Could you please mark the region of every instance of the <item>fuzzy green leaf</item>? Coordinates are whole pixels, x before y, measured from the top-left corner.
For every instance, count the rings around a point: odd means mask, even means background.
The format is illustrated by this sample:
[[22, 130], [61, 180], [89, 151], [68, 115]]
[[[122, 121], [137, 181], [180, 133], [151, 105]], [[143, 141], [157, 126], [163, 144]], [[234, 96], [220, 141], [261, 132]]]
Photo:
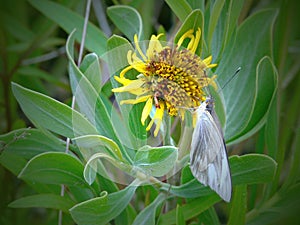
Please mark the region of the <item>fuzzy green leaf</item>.
[[72, 91], [76, 99], [76, 104], [78, 105], [80, 112], [86, 116], [89, 120], [97, 129], [99, 133], [112, 139], [117, 140], [114, 129], [112, 125], [110, 117], [108, 112], [104, 104], [99, 96], [99, 93], [95, 90], [93, 85], [87, 78], [79, 69], [75, 63], [73, 57], [73, 52], [74, 38], [75, 32], [72, 32], [69, 37], [66, 46], [67, 51], [67, 55], [69, 59], [69, 72]]
[[67, 137], [71, 138], [75, 136], [80, 136], [88, 134], [97, 134], [97, 132], [93, 126], [79, 113], [68, 106], [51, 98], [47, 96], [28, 89], [12, 82], [12, 89], [13, 93], [20, 105], [23, 111], [36, 127], [42, 127], [61, 135]]
[[28, 208], [33, 207], [44, 208], [48, 208], [61, 210], [67, 213], [70, 208], [74, 205], [74, 202], [65, 196], [61, 196], [53, 194], [38, 194], [40, 195], [36, 195], [24, 197], [16, 200], [9, 204], [9, 207], [16, 208]]
[[99, 61], [99, 57], [94, 53], [90, 53], [84, 57], [80, 66], [80, 69], [81, 71], [86, 77], [93, 86], [93, 87], [97, 93], [99, 93], [101, 89], [102, 85], [102, 78], [101, 69]]
[[272, 158], [266, 155], [260, 154], [248, 154], [241, 156], [234, 156], [230, 157], [229, 161], [231, 170], [232, 180], [233, 185], [251, 184], [266, 183], [272, 181], [276, 172], [277, 164]]
[[155, 222], [156, 211], [157, 209], [161, 204], [162, 202], [166, 200], [166, 198], [165, 194], [161, 193], [160, 193], [151, 204], [150, 204], [139, 213], [135, 219], [133, 223], [133, 225], [141, 225], [139, 224], [148, 225], [153, 225], [157, 224]]
[[184, 21], [189, 14], [191, 13], [192, 9], [188, 3], [187, 4], [186, 0], [176, 0], [178, 1], [170, 0], [166, 0], [166, 2], [172, 10], [180, 20], [180, 21]]
[[159, 177], [164, 175], [169, 172], [174, 165], [174, 164], [177, 159], [178, 152], [177, 148], [171, 146], [155, 147], [145, 146], [140, 149], [137, 152], [134, 159], [134, 165], [141, 169], [145, 171], [145, 173], [150, 175]]
[[[270, 157], [265, 155], [257, 154], [249, 154], [241, 156], [233, 156], [229, 158], [233, 186], [234, 185], [253, 184], [264, 183], [272, 181], [274, 177], [276, 170], [276, 162]], [[213, 191], [199, 183], [196, 179], [194, 179], [180, 186], [172, 186], [169, 191], [174, 195], [186, 198], [193, 198], [201, 196], [212, 195]], [[168, 187], [164, 187], [164, 190], [168, 190]]]
[[245, 224], [245, 220], [247, 205], [247, 186], [245, 185], [239, 185], [235, 187], [233, 193], [234, 193], [233, 196], [231, 203], [230, 216], [227, 224], [229, 225], [244, 224]]
[[[225, 50], [216, 72], [219, 75], [218, 80], [221, 86], [231, 77], [238, 67], [241, 67], [241, 71], [223, 90], [227, 120], [224, 132], [226, 141], [230, 143], [242, 140], [257, 131], [263, 124], [272, 99], [276, 90], [277, 82], [277, 78], [273, 63], [270, 57], [272, 54], [270, 47], [272, 42], [271, 33], [275, 18], [278, 13], [274, 10], [265, 10], [254, 14], [246, 20], [238, 29], [236, 39], [231, 42]], [[256, 33], [255, 38], [252, 38], [253, 33]], [[259, 26], [260, 32], [256, 32]]]
[[43, 153], [36, 156], [31, 159], [23, 169], [19, 175], [19, 178], [42, 183], [49, 184], [63, 184], [70, 185], [83, 186], [87, 185], [83, 178], [83, 166], [81, 162], [75, 158], [70, 155], [63, 153]]
[[[181, 207], [182, 212], [183, 216], [186, 221], [192, 218], [193, 218], [209, 208], [219, 201], [219, 197], [216, 195], [211, 195], [205, 197], [197, 198], [189, 202]], [[164, 214], [160, 217], [159, 224], [163, 225], [168, 224], [175, 224], [176, 222], [176, 209], [174, 209], [165, 214]]]
[[127, 6], [112, 6], [107, 9], [107, 13], [110, 18], [119, 29], [126, 35], [129, 40], [134, 41], [134, 35], [137, 34], [140, 41], [144, 39], [143, 34], [143, 25], [141, 17], [137, 10], [131, 7]]
[[112, 140], [104, 136], [96, 135], [85, 135], [87, 136], [83, 136], [77, 137], [73, 139], [72, 140], [76, 142], [77, 146], [85, 148], [88, 148], [99, 149], [97, 152], [100, 152], [101, 150], [98, 148], [105, 147], [109, 150], [110, 155], [111, 155], [115, 158], [120, 160], [124, 157], [122, 157], [122, 153], [118, 145]]
[[[133, 149], [137, 149], [146, 144], [147, 133], [145, 128], [142, 124], [140, 120], [142, 111], [144, 104], [142, 103], [135, 105], [126, 105], [128, 104], [119, 105], [120, 101], [126, 99], [130, 99], [134, 98], [132, 94], [126, 93], [114, 93], [116, 100], [116, 102], [119, 106], [117, 111], [114, 107], [112, 113], [112, 123], [113, 123], [119, 138], [122, 144], [128, 147]], [[114, 75], [119, 76], [120, 70], [129, 65], [126, 57], [128, 51], [133, 49], [130, 43], [125, 39], [119, 36], [114, 35], [109, 39], [107, 44], [109, 50], [103, 59], [108, 63], [111, 74], [116, 74]], [[111, 80], [112, 86], [115, 88], [121, 86], [112, 76]], [[121, 112], [121, 117], [120, 115], [118, 110], [122, 111]]]
[[176, 210], [176, 224], [179, 225], [185, 225], [185, 222], [183, 213], [180, 205], [177, 205]]
[[102, 196], [81, 203], [76, 205], [72, 208], [70, 210], [71, 215], [75, 222], [80, 225], [89, 224], [98, 224], [96, 225], [106, 224], [120, 214], [126, 207], [129, 203], [133, 196], [138, 185], [134, 183], [133, 184], [124, 189], [120, 191], [109, 194], [105, 193], [102, 193]]

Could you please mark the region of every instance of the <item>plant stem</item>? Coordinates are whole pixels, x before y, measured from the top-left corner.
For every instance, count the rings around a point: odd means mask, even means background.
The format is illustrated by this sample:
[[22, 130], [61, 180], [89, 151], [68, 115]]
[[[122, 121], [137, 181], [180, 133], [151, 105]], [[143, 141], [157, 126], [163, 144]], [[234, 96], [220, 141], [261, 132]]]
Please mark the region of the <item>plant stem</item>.
[[166, 130], [163, 143], [164, 146], [169, 145], [171, 145], [171, 120], [170, 116], [168, 116], [165, 112], [165, 118], [164, 116], [165, 120]]

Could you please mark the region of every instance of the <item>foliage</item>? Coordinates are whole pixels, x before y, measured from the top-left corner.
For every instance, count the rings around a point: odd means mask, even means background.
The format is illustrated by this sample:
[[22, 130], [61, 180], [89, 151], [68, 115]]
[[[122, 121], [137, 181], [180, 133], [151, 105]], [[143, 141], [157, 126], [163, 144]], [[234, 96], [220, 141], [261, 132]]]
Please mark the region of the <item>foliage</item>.
[[[164, 1], [109, 1], [93, 2], [85, 40], [86, 55], [78, 61], [78, 44], [82, 44], [85, 5], [83, 1], [47, 1], [30, 0], [20, 4], [16, 10], [12, 10], [10, 3], [5, 3], [1, 12], [1, 101], [1, 133], [0, 137], [1, 189], [1, 224], [55, 224], [62, 221], [58, 211], [63, 212], [63, 224], [261, 224], [293, 224], [299, 207], [299, 161], [300, 157], [299, 134], [299, 71], [299, 29], [295, 23], [297, 1], [264, 1], [252, 2], [234, 0], [228, 1], [198, 1], [194, 0]], [[143, 103], [132, 106], [118, 104], [129, 96], [123, 93], [112, 95], [111, 88], [118, 85], [114, 79], [127, 64], [127, 51], [133, 49], [133, 35], [138, 33], [139, 41], [149, 40], [151, 34], [167, 31], [168, 39], [177, 41], [184, 31], [200, 27], [202, 31], [201, 47], [196, 52], [203, 58], [211, 54], [218, 67], [212, 72], [218, 75], [217, 81], [220, 87], [225, 86], [220, 93], [215, 93], [217, 113], [224, 127], [225, 140], [228, 147], [233, 187], [233, 198], [229, 204], [222, 202], [219, 196], [193, 178], [183, 153], [189, 152], [190, 131], [175, 119], [170, 121], [176, 129], [170, 136], [154, 138], [146, 132], [140, 121]], [[230, 79], [239, 66], [242, 70], [234, 79]], [[70, 105], [72, 95], [76, 99], [75, 106]], [[180, 170], [176, 175], [172, 170], [179, 166]]]

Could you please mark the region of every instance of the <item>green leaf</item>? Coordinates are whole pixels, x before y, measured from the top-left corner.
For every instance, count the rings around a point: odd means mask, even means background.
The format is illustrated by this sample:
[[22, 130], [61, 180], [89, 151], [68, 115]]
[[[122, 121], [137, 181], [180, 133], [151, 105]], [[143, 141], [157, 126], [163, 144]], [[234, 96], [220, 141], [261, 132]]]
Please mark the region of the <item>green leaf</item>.
[[264, 130], [265, 137], [266, 149], [268, 149], [268, 155], [275, 159], [277, 154], [279, 139], [278, 141], [279, 127], [279, 119], [278, 104], [278, 100], [276, 96], [273, 100], [269, 110], [268, 117], [266, 122], [265, 131]]
[[[208, 196], [195, 199], [182, 206], [181, 209], [183, 216], [186, 221], [193, 218], [212, 206], [219, 201], [219, 197], [216, 195], [212, 195]], [[160, 217], [159, 224], [163, 225], [168, 224], [175, 224], [176, 222], [176, 209], [174, 209], [164, 214]]]
[[[42, 1], [36, 0], [29, 0], [30, 4], [50, 19], [56, 23], [61, 27], [68, 33], [71, 33], [75, 28], [77, 31], [75, 37], [78, 42], [81, 42], [84, 20], [84, 18], [76, 13], [65, 7], [55, 2], [46, 0]], [[85, 43], [86, 48], [92, 52], [96, 52], [98, 55], [102, 55], [105, 51], [106, 39], [107, 39], [103, 32], [94, 25], [92, 23], [88, 23], [87, 29], [87, 33]]]
[[61, 135], [67, 137], [71, 138], [75, 136], [80, 136], [88, 134], [97, 134], [97, 132], [93, 126], [79, 113], [68, 106], [53, 99], [47, 96], [33, 91], [25, 88], [17, 84], [12, 83], [12, 89], [13, 93], [20, 105], [23, 111], [36, 127], [42, 127]]
[[101, 147], [106, 147], [109, 151], [110, 155], [114, 157], [115, 159], [122, 160], [123, 158], [122, 153], [118, 145], [112, 140], [104, 136], [98, 135], [85, 135], [87, 136], [83, 136], [77, 137], [73, 139], [72, 140], [76, 142], [77, 146], [85, 148], [93, 148], [94, 150], [97, 149], [96, 152], [101, 152]]
[[211, 44], [212, 40], [213, 34], [217, 25], [217, 23], [224, 5], [225, 3], [225, 1], [223, 0], [217, 0], [213, 3], [211, 11], [211, 16], [209, 18], [209, 22], [207, 36], [208, 48], [210, 49]]
[[133, 42], [134, 40], [134, 35], [137, 34], [140, 41], [144, 39], [143, 34], [143, 25], [141, 17], [137, 10], [131, 7], [127, 6], [123, 6], [117, 5], [119, 6], [112, 6], [107, 9], [107, 14], [109, 17], [120, 31], [125, 34], [127, 38]]
[[18, 175], [23, 168], [26, 164], [27, 162], [23, 157], [19, 156], [16, 154], [9, 151], [5, 151], [0, 154], [0, 162], [2, 166], [6, 168], [14, 174], [14, 175]]
[[259, 207], [255, 207], [254, 209], [247, 213], [246, 220], [246, 225], [257, 225], [272, 224], [276, 225], [285, 224], [297, 224], [297, 220], [299, 217], [300, 193], [300, 184], [291, 185], [286, 191], [277, 191], [272, 197], [272, 198], [267, 201], [263, 202]]
[[123, 212], [117, 216], [114, 220], [115, 224], [129, 225], [133, 225], [132, 224], [137, 214], [134, 208], [130, 203]]
[[127, 54], [129, 50], [135, 51], [134, 50], [131, 44], [128, 40], [123, 37], [116, 35], [114, 35], [108, 39], [107, 44], [107, 50], [106, 54], [101, 57], [108, 65], [110, 73], [111, 74], [119, 73], [121, 69], [122, 69], [127, 66], [129, 66], [129, 64], [127, 60]]
[[37, 129], [31, 129], [25, 128], [23, 129], [19, 129], [3, 135], [0, 135], [0, 147], [1, 151], [0, 158], [0, 163], [15, 175], [18, 175], [26, 164], [28, 160], [37, 155], [41, 153], [49, 151], [56, 152], [65, 152], [65, 143], [57, 138], [51, 135], [41, 131]]
[[277, 74], [276, 69], [269, 57], [265, 57], [258, 63], [257, 70], [257, 74], [261, 74], [257, 78], [257, 93], [255, 93], [255, 98], [253, 103], [253, 107], [251, 112], [248, 124], [244, 129], [244, 131], [239, 135], [244, 135], [243, 138], [247, 138], [251, 136], [261, 128], [266, 121], [270, 107], [276, 94], [277, 86]]
[[79, 69], [76, 65], [73, 58], [73, 48], [75, 33], [71, 33], [66, 44], [67, 54], [70, 63], [69, 66], [69, 72], [72, 91], [76, 99], [76, 103], [78, 106], [81, 113], [85, 115], [94, 126], [98, 129], [99, 133], [112, 139], [117, 140], [114, 129], [112, 125], [111, 120], [107, 111], [104, 104], [99, 96], [99, 93], [95, 90], [93, 86], [87, 78]]
[[84, 57], [80, 65], [80, 69], [81, 71], [93, 86], [93, 87], [97, 93], [99, 93], [101, 89], [102, 85], [102, 78], [101, 69], [98, 56], [94, 53], [90, 53]]
[[220, 222], [218, 216], [214, 207], [210, 207], [210, 208], [206, 210], [199, 215], [199, 222], [203, 224], [218, 225], [220, 225]]
[[264, 183], [271, 182], [273, 179], [276, 171], [277, 163], [270, 157], [266, 155], [260, 154], [249, 154], [241, 156], [234, 156], [230, 157], [229, 161], [231, 170], [232, 180], [233, 185], [252, 184]]
[[185, 222], [183, 213], [180, 205], [177, 205], [176, 210], [176, 225], [185, 225]]
[[191, 13], [192, 9], [188, 3], [187, 4], [186, 0], [175, 0], [177, 1], [171, 0], [166, 0], [166, 2], [169, 6], [171, 8], [172, 12], [174, 12], [179, 19], [180, 21], [184, 21], [189, 14]]
[[113, 219], [119, 215], [126, 207], [129, 203], [133, 196], [138, 185], [136, 181], [126, 188], [120, 191], [109, 194], [106, 193], [102, 193], [102, 196], [81, 203], [76, 205], [72, 208], [70, 210], [71, 215], [75, 222], [80, 225], [85, 224], [98, 224], [96, 225], [106, 224]]
[[200, 9], [203, 13], [205, 10], [205, 1], [193, 0], [186, 0], [189, 5], [190, 5], [192, 9]]
[[133, 225], [141, 225], [139, 224], [148, 225], [153, 225], [157, 224], [155, 222], [156, 211], [157, 209], [161, 204], [162, 202], [166, 200], [166, 198], [165, 194], [161, 193], [160, 193], [151, 204], [150, 204], [139, 213], [135, 219], [133, 223]]
[[[133, 149], [137, 149], [146, 144], [147, 133], [145, 129], [140, 120], [142, 109], [144, 105], [143, 103], [135, 105], [119, 105], [120, 101], [133, 98], [133, 95], [126, 93], [114, 93], [116, 99], [116, 103], [120, 106], [117, 109], [113, 108], [111, 113], [112, 115], [112, 123], [113, 123], [121, 143], [129, 148]], [[119, 76], [120, 70], [129, 65], [126, 57], [129, 50], [133, 50], [131, 44], [125, 39], [121, 37], [114, 35], [108, 41], [108, 51], [104, 59], [108, 63], [109, 69], [111, 74], [116, 74], [116, 76]], [[112, 76], [111, 81], [113, 87], [120, 87], [116, 80]], [[121, 113], [118, 112], [121, 111]]]
[[19, 175], [19, 178], [32, 181], [48, 184], [61, 184], [81, 186], [87, 186], [87, 184], [83, 178], [83, 166], [81, 162], [72, 156], [64, 153], [43, 153], [38, 155], [31, 159], [23, 169]]
[[247, 186], [245, 185], [239, 185], [235, 187], [233, 193], [233, 198], [231, 202], [230, 216], [227, 224], [229, 225], [244, 224], [245, 224], [245, 219], [247, 207]]
[[9, 133], [1, 135], [0, 136], [1, 151], [6, 151], [21, 157], [27, 160], [41, 153], [46, 152], [52, 151], [57, 152], [61, 152], [65, 151], [65, 143], [59, 139], [55, 137], [45, 133], [40, 130], [31, 128], [32, 129], [26, 128], [22, 128], [24, 129], [14, 130]]
[[176, 159], [177, 161], [178, 151], [176, 147], [170, 146], [156, 147], [144, 146], [137, 151], [134, 160], [134, 165], [146, 172], [145, 173], [150, 175], [159, 177], [164, 175], [170, 171], [173, 167], [175, 163]]
[[[221, 86], [231, 77], [238, 67], [241, 67], [241, 71], [223, 90], [227, 120], [224, 133], [226, 141], [230, 143], [243, 140], [248, 137], [246, 134], [252, 134], [262, 126], [271, 101], [276, 89], [276, 73], [274, 69], [273, 63], [270, 58], [272, 52], [270, 47], [272, 42], [271, 35], [272, 29], [277, 12], [274, 10], [265, 10], [254, 14], [246, 20], [238, 29], [236, 39], [231, 42], [225, 50], [216, 72], [219, 75], [218, 80]], [[251, 38], [255, 32], [256, 34], [255, 38]], [[258, 27], [261, 32], [256, 32]]]
[[[86, 181], [90, 184], [94, 181], [96, 172], [98, 172], [101, 176], [119, 183], [127, 184], [128, 183], [126, 179], [125, 177], [125, 181], [123, 180], [125, 176], [121, 176], [120, 172], [123, 171], [129, 173], [130, 173], [132, 169], [131, 165], [126, 164], [112, 157], [108, 154], [104, 153], [94, 153], [88, 160], [85, 166], [84, 171], [84, 176]], [[98, 161], [99, 159], [103, 160], [104, 159], [113, 165], [115, 167], [112, 167], [108, 164], [103, 165], [102, 162]], [[122, 171], [115, 172], [115, 168], [117, 168], [121, 170]]]
[[[270, 157], [266, 155], [258, 154], [249, 154], [241, 156], [232, 156], [229, 158], [229, 162], [231, 170], [232, 181], [233, 185], [253, 184], [264, 183], [272, 181], [274, 177], [276, 170], [276, 162]], [[215, 193], [208, 188], [199, 183], [196, 179], [194, 179], [180, 186], [172, 186], [170, 189], [170, 193], [180, 197], [187, 198], [194, 198], [202, 196], [211, 195]], [[166, 186], [162, 189], [168, 191], [168, 187]]]
[[[207, 54], [212, 51], [212, 55], [213, 55], [216, 62], [219, 62], [224, 50], [228, 44], [230, 40], [231, 39], [235, 40], [236, 30], [238, 26], [238, 19], [240, 15], [240, 13], [244, 4], [244, 0], [235, 1], [237, 0], [232, 0], [230, 1], [225, 1], [220, 17], [219, 17], [217, 26], [214, 31], [212, 40], [211, 41], [208, 37], [208, 42], [212, 42], [211, 46], [208, 47]], [[213, 16], [214, 18], [214, 14], [210, 14]]]
[[36, 195], [24, 197], [16, 200], [9, 204], [8, 206], [14, 208], [28, 208], [33, 207], [44, 208], [48, 208], [61, 210], [67, 213], [68, 211], [75, 203], [71, 200], [65, 196], [61, 196], [53, 194], [38, 194], [40, 195]]

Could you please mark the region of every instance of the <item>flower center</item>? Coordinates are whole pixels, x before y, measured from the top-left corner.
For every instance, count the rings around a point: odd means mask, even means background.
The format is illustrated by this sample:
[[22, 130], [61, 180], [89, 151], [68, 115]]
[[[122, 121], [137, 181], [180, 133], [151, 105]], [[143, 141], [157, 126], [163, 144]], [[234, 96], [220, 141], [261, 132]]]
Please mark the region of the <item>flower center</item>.
[[204, 70], [206, 66], [198, 56], [186, 49], [179, 50], [176, 48], [165, 47], [161, 52], [154, 54], [154, 55], [147, 65], [147, 69], [151, 75], [146, 82], [148, 90], [150, 89], [153, 94], [159, 99], [165, 100], [170, 115], [176, 115], [177, 111], [174, 107], [184, 107], [193, 108], [199, 106], [201, 101], [203, 101], [204, 92], [202, 91], [202, 87], [206, 85]]

